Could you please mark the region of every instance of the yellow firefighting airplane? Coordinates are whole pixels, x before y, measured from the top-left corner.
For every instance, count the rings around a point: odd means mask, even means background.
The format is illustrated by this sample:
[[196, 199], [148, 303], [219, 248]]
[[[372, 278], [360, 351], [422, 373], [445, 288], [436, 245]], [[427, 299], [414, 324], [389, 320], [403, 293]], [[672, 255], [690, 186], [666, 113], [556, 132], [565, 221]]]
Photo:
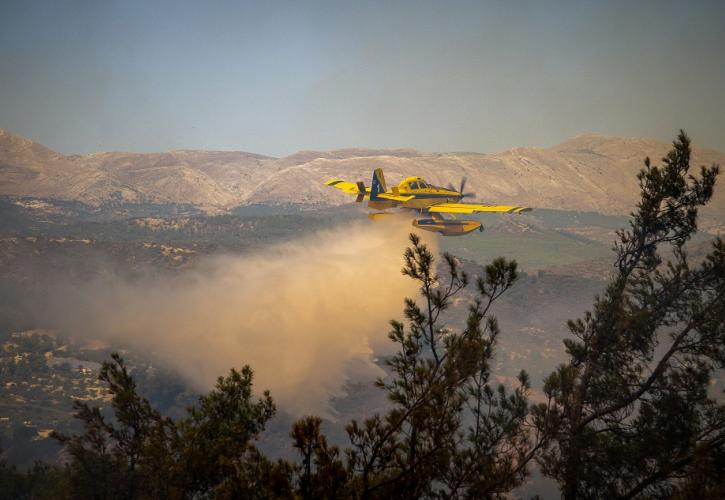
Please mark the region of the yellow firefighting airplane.
[[[387, 189], [382, 169], [377, 169], [373, 171], [372, 186], [367, 188], [363, 182], [352, 183], [336, 179], [329, 180], [325, 184], [356, 196], [356, 202], [362, 202], [365, 198], [369, 198], [368, 207], [380, 211], [397, 207], [416, 211], [431, 216], [427, 218], [416, 218], [411, 222], [415, 227], [447, 236], [457, 236], [469, 233], [477, 229], [484, 231], [481, 222], [474, 220], [463, 220], [454, 218], [445, 218], [440, 214], [470, 214], [484, 212], [520, 213], [530, 211], [528, 207], [459, 203], [464, 198], [474, 193], [464, 193], [465, 177], [462, 181], [458, 192], [450, 185], [445, 188], [432, 185], [419, 177], [407, 177], [389, 192]], [[387, 214], [379, 212], [368, 216], [374, 219]]]

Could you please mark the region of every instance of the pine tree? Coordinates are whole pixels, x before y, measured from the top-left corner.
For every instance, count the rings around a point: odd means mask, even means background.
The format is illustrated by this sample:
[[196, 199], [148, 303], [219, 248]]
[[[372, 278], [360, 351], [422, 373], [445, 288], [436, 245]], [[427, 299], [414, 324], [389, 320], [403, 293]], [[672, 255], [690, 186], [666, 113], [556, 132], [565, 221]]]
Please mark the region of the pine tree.
[[75, 402], [76, 416], [84, 425], [84, 433], [76, 435], [53, 434], [63, 445], [70, 459], [67, 470], [71, 485], [71, 498], [121, 499], [152, 498], [193, 498], [207, 496], [218, 498], [291, 498], [293, 468], [283, 461], [273, 462], [266, 459], [252, 444], [274, 413], [275, 407], [268, 393], [255, 402], [253, 398], [253, 372], [247, 365], [240, 371], [232, 369], [227, 377], [219, 377], [213, 390], [199, 398], [198, 404], [188, 409], [187, 416], [176, 422], [159, 414], [146, 399], [138, 394], [136, 384], [119, 354], [113, 354], [111, 362], [103, 362], [99, 379], [107, 385], [111, 400], [112, 417], [107, 417], [101, 409], [80, 401]]
[[[604, 293], [595, 299], [593, 310], [568, 325], [573, 338], [564, 341], [569, 359], [545, 380], [545, 391], [554, 403], [547, 422], [557, 421], [557, 430], [540, 459], [544, 472], [559, 482], [564, 498], [630, 498], [640, 496], [666, 496], [688, 487], [686, 478], [721, 466], [725, 440], [725, 407], [714, 400], [707, 389], [715, 370], [722, 369], [725, 361], [725, 246], [719, 237], [712, 242], [710, 251], [702, 262], [691, 262], [685, 247], [697, 229], [698, 210], [711, 199], [719, 166], [702, 167], [699, 176], [688, 175], [691, 152], [689, 138], [681, 131], [661, 167], [653, 166], [648, 158], [638, 177], [642, 197], [631, 217], [630, 228], [617, 233], [615, 272]], [[701, 493], [723, 490], [721, 484]]]
[[291, 433], [293, 445], [299, 452], [302, 458], [302, 465], [297, 469], [298, 485], [298, 493], [303, 500], [314, 499], [332, 499], [345, 498], [348, 493], [347, 486], [350, 476], [341, 458], [339, 449], [335, 446], [328, 445], [326, 437], [321, 433], [322, 420], [318, 417], [308, 416], [294, 423]]
[[490, 313], [491, 305], [512, 286], [517, 277], [516, 264], [499, 258], [486, 267], [486, 274], [475, 282], [480, 296], [470, 308], [466, 328], [459, 333], [442, 329], [439, 322], [442, 313], [450, 307], [452, 298], [467, 286], [468, 278], [454, 257], [444, 254], [447, 279], [443, 281], [436, 272], [433, 255], [415, 234], [410, 234], [411, 247], [405, 251], [403, 273], [419, 283], [423, 303], [421, 307], [412, 299], [405, 299], [406, 324], [393, 320], [389, 338], [399, 346], [398, 352], [387, 361], [391, 374], [389, 380], [379, 380], [377, 385], [388, 393], [393, 408], [384, 415], [377, 414], [361, 422], [353, 421], [347, 427], [352, 446], [347, 452], [352, 478], [350, 489], [354, 498], [489, 498], [511, 490], [522, 482], [526, 475], [526, 466], [543, 441], [527, 432], [530, 415], [527, 400], [528, 376], [522, 371], [518, 385], [510, 395], [501, 384], [494, 389], [490, 383], [490, 365], [499, 331], [498, 323]]
[[246, 487], [240, 481], [240, 473], [244, 468], [245, 457], [257, 435], [263, 431], [266, 423], [275, 414], [275, 406], [267, 390], [257, 402], [253, 401], [253, 373], [250, 367], [246, 366], [240, 371], [232, 369], [227, 377], [219, 377], [215, 387], [209, 394], [201, 396], [197, 405], [189, 409], [189, 415], [177, 423], [179, 431], [179, 458], [185, 469], [184, 478], [188, 483], [186, 489], [195, 493], [208, 494], [221, 487], [232, 496]]
[[[166, 485], [171, 484], [158, 477], [159, 469], [163, 470], [170, 451], [165, 449], [160, 453], [154, 449], [160, 446], [167, 448], [168, 439], [167, 432], [175, 432], [173, 423], [154, 410], [146, 399], [138, 395], [135, 382], [118, 354], [114, 353], [110, 362], [104, 362], [98, 378], [108, 386], [114, 418], [109, 420], [98, 407], [93, 407], [82, 401], [75, 401], [76, 418], [83, 423], [85, 430], [83, 434], [70, 436], [56, 433], [52, 436], [65, 446], [65, 450], [71, 459], [69, 467], [75, 496], [87, 498], [138, 498], [145, 493], [168, 493]], [[158, 462], [160, 456], [163, 463]]]

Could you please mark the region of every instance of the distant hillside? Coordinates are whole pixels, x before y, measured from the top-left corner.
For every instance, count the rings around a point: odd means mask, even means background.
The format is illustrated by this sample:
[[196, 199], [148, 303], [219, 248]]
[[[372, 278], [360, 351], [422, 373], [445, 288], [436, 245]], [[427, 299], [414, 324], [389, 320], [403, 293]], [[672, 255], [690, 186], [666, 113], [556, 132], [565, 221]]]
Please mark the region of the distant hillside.
[[273, 160], [263, 156], [241, 152], [195, 151], [172, 151], [164, 153], [139, 154], [118, 152], [100, 153], [83, 156], [64, 156], [0, 128], [0, 194], [6, 195], [56, 198], [76, 200], [92, 205], [98, 205], [109, 200], [136, 203], [174, 203], [191, 204], [213, 211], [237, 206], [242, 202], [244, 194], [252, 191], [270, 175], [278, 170]]
[[[517, 148], [494, 154], [466, 153], [424, 153], [411, 150], [384, 150], [350, 149], [325, 152], [305, 151], [283, 158], [272, 158], [244, 152], [194, 151], [185, 150], [146, 154], [114, 152], [79, 156], [64, 156], [29, 140], [0, 129], [0, 195], [70, 199], [96, 206], [109, 200], [136, 203], [181, 203], [194, 205], [208, 212], [222, 212], [241, 205], [268, 204], [337, 205], [350, 202], [350, 198], [321, 184], [328, 178], [337, 177], [369, 183], [373, 167], [382, 167], [390, 184], [410, 175], [420, 175], [436, 184], [457, 183], [462, 176], [468, 177], [468, 187], [477, 193], [478, 199], [487, 202], [520, 204], [543, 208], [592, 211], [611, 214], [626, 214], [633, 208], [638, 190], [635, 177], [646, 155], [657, 163], [669, 148], [669, 144], [652, 140], [584, 135], [550, 148]], [[706, 215], [710, 225], [722, 225], [725, 218], [725, 189], [719, 189]], [[725, 163], [725, 153], [695, 148], [695, 164]]]

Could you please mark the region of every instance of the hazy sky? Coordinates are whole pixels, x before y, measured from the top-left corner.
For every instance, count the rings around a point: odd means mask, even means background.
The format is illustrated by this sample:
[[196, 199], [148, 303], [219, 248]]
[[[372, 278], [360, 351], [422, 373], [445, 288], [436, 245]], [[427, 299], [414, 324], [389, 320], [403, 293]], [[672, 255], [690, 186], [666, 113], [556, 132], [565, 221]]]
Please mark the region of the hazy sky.
[[0, 126], [69, 154], [108, 150], [154, 151], [178, 148], [237, 149], [278, 156], [302, 149], [328, 149], [344, 147], [410, 147], [428, 151], [498, 151], [515, 146], [549, 146], [585, 132], [670, 139], [683, 127], [698, 144], [725, 151], [725, 2], [607, 1], [542, 2], [502, 1], [453, 2], [435, 1], [204, 1], [48, 1], [0, 0]]

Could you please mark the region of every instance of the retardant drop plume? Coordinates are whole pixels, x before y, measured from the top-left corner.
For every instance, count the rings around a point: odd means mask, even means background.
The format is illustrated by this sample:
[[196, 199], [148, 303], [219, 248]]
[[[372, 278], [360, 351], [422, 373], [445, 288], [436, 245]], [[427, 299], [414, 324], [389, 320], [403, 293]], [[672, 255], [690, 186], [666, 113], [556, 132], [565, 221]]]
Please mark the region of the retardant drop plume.
[[402, 317], [403, 298], [418, 294], [416, 284], [400, 272], [410, 224], [361, 224], [329, 230], [250, 254], [205, 258], [183, 275], [131, 283], [119, 278], [100, 281], [66, 291], [51, 310], [51, 321], [70, 334], [105, 340], [113, 346], [126, 346], [141, 352], [152, 352], [156, 359], [176, 370], [200, 391], [209, 390], [217, 376], [227, 374], [230, 368], [250, 364], [255, 372], [255, 391], [269, 389], [280, 407], [294, 414], [311, 413], [329, 413], [329, 397], [341, 394], [347, 378], [380, 376], [381, 370], [373, 362], [373, 348], [388, 346], [389, 319]]

